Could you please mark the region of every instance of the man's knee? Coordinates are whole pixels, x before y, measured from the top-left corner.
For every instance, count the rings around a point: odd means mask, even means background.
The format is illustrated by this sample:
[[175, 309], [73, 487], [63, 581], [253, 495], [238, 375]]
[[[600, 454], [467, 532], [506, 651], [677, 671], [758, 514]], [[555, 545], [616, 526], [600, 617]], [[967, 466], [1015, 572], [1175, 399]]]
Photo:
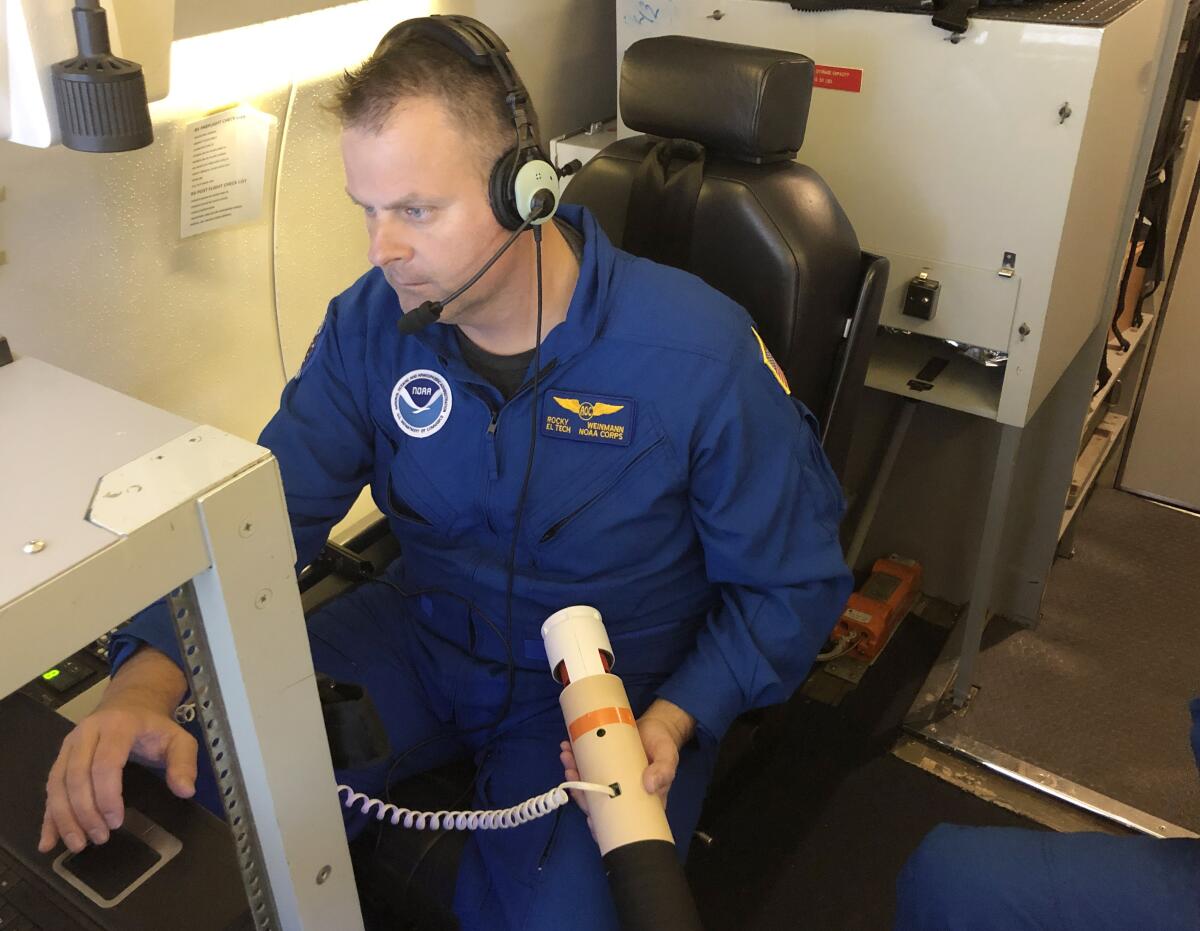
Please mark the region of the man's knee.
[[[942, 929], [1005, 927], [1001, 914], [1009, 908], [1010, 884], [1007, 875], [1012, 867], [1033, 869], [1031, 855], [1016, 864], [987, 854], [996, 840], [1003, 839], [1009, 847], [1015, 842], [1026, 842], [1032, 855], [1038, 840], [1038, 832], [1016, 832], [1022, 836], [998, 838], [995, 831], [1007, 832], [1012, 829], [976, 828], [942, 824], [930, 832], [907, 861], [897, 879], [897, 910], [895, 927], [900, 931], [934, 931]], [[1020, 891], [1026, 896], [1037, 895], [1034, 889], [1027, 887]]]

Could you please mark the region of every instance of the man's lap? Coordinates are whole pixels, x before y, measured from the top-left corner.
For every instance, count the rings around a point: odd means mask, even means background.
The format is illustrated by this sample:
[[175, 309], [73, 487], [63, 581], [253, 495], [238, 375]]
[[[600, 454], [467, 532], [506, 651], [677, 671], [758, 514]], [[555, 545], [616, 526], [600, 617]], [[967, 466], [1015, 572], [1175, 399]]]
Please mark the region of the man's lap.
[[[393, 761], [369, 771], [336, 774], [340, 780], [374, 796], [406, 777], [470, 754], [479, 768], [471, 808], [505, 808], [551, 789], [564, 779], [558, 755], [566, 730], [557, 701], [559, 688], [547, 671], [518, 670], [514, 700], [505, 719], [497, 728], [462, 734], [459, 729], [490, 722], [502, 706], [507, 690], [507, 670], [501, 665], [475, 660], [464, 649], [428, 635], [409, 614], [397, 593], [383, 585], [364, 585], [329, 604], [308, 619], [315, 668], [335, 678], [362, 685], [372, 697], [392, 741]], [[456, 885], [455, 908], [465, 928], [521, 927], [525, 931], [560, 927], [565, 916], [578, 929], [617, 927], [599, 853], [580, 810], [571, 803], [555, 813], [514, 829], [474, 832], [464, 850]], [[686, 747], [669, 797], [668, 818], [683, 856], [698, 818], [717, 748], [693, 743]], [[635, 712], [640, 714], [653, 698], [654, 679], [639, 677], [626, 683]], [[365, 817], [351, 828], [354, 834], [365, 824]]]

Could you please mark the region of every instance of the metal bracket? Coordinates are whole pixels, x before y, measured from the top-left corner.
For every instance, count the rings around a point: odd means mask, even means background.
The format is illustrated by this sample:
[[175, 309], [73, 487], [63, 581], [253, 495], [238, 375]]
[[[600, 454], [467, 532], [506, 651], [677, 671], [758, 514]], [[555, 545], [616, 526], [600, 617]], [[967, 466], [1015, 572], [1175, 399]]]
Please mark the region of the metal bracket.
[[345, 546], [328, 540], [316, 561], [316, 567], [352, 580], [359, 581], [372, 578], [375, 574], [374, 564]]
[[282, 928], [270, 888], [264, 855], [241, 775], [236, 749], [224, 724], [228, 717], [218, 683], [211, 673], [211, 656], [194, 585], [189, 581], [167, 596], [186, 674], [202, 729], [203, 739], [221, 795], [227, 821], [232, 832], [243, 882], [257, 931], [277, 931]]

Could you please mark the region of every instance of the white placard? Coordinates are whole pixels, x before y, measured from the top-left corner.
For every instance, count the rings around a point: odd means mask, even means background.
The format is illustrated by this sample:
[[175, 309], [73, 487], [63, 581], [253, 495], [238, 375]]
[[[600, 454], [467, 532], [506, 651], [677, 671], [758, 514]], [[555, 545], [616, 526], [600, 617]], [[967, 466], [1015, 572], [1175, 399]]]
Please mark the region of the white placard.
[[182, 238], [254, 220], [261, 216], [268, 141], [274, 118], [247, 106], [222, 111], [190, 124], [186, 128], [183, 154], [180, 234]]

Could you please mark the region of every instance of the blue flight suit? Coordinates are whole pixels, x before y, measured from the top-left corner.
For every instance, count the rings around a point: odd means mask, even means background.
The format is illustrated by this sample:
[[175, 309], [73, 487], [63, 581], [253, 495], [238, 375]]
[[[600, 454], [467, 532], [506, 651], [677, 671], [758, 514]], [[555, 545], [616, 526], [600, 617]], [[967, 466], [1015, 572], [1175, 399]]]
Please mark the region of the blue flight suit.
[[[1138, 929], [1158, 931], [1197, 931], [1200, 927], [1200, 840], [1191, 838], [1158, 839], [1144, 836], [1116, 836], [1100, 833], [1060, 833], [1012, 828], [966, 827], [943, 824], [932, 830], [906, 864], [898, 878], [896, 931], [1036, 931], [1124, 931]], [[1200, 768], [1200, 700], [1191, 701], [1193, 753]]]
[[[566, 318], [543, 340], [538, 398], [528, 382], [509, 401], [465, 364], [451, 327], [435, 326], [401, 337], [397, 297], [376, 268], [334, 299], [309, 355], [259, 440], [278, 457], [300, 567], [309, 564], [366, 483], [403, 548], [383, 583], [369, 583], [332, 602], [308, 621], [316, 669], [369, 688], [401, 760], [387, 771], [338, 773], [339, 780], [376, 795], [402, 776], [470, 752], [480, 767], [474, 808], [504, 807], [545, 791], [562, 780], [557, 744], [566, 734], [539, 631], [546, 616], [569, 604], [592, 604], [603, 616], [636, 715], [659, 696], [690, 712], [699, 724], [670, 793], [668, 816], [683, 855], [695, 825], [719, 740], [737, 714], [785, 698], [798, 686], [838, 616], [852, 585], [836, 536], [843, 507], [841, 491], [818, 444], [813, 416], [790, 396], [744, 310], [691, 275], [615, 250], [586, 209], [562, 206], [558, 214], [583, 234], [579, 279]], [[454, 907], [465, 927], [557, 927], [566, 916], [574, 927], [616, 927], [599, 857], [580, 812], [573, 807], [517, 829], [475, 834], [460, 869]], [[120, 639], [118, 664], [140, 639], [177, 656], [164, 610], [145, 611]], [[516, 548], [510, 636], [504, 636], [508, 557], [525, 473], [534, 409], [538, 437]], [[487, 726], [506, 705], [508, 639], [516, 669], [511, 705], [502, 723]]]

